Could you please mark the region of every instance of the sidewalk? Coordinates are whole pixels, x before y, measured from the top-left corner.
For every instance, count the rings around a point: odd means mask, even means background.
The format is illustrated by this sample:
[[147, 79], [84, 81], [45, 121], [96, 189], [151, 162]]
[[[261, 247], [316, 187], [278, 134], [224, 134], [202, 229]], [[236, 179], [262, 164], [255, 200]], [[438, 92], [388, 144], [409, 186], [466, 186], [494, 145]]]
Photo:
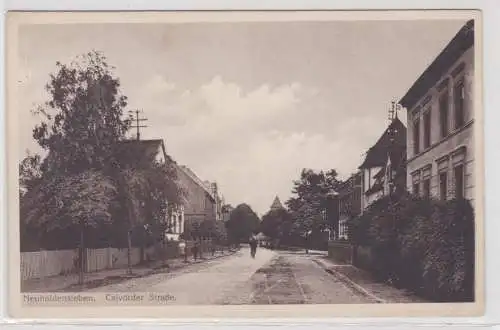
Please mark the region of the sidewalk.
[[169, 259], [165, 261], [159, 261], [142, 265], [137, 265], [132, 267], [132, 274], [127, 274], [127, 268], [106, 269], [96, 272], [84, 273], [84, 285], [78, 284], [78, 274], [55, 276], [37, 279], [30, 279], [21, 281], [21, 292], [77, 292], [106, 285], [118, 283], [129, 279], [143, 277], [158, 273], [164, 273], [172, 271], [192, 265], [232, 255], [239, 250], [218, 252], [213, 256], [209, 253], [204, 253], [203, 258], [194, 261], [191, 256], [186, 264], [183, 258]]
[[316, 257], [313, 260], [327, 271], [353, 290], [360, 294], [373, 299], [379, 303], [422, 303], [427, 301], [405, 290], [398, 289], [387, 284], [378, 282], [373, 279], [369, 273], [349, 264], [337, 264], [327, 257]]

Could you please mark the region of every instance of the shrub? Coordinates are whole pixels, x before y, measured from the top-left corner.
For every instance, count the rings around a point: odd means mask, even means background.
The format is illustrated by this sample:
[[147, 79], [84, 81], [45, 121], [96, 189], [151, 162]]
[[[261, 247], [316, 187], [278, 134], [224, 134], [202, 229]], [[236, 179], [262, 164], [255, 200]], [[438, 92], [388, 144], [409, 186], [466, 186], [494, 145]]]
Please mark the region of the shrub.
[[363, 215], [349, 222], [354, 244], [368, 246], [371, 250], [371, 261], [368, 267], [377, 279], [390, 282], [394, 285], [407, 288], [433, 301], [474, 301], [474, 214], [470, 202], [464, 200], [436, 201], [406, 195], [394, 200], [385, 197], [372, 204]]
[[425, 294], [434, 300], [445, 301], [473, 301], [474, 271], [474, 225], [473, 221], [474, 215], [470, 203], [463, 201], [451, 201], [446, 203], [440, 202], [436, 203], [429, 223], [431, 227], [429, 231], [430, 235], [428, 249], [423, 260], [423, 278], [426, 289]]

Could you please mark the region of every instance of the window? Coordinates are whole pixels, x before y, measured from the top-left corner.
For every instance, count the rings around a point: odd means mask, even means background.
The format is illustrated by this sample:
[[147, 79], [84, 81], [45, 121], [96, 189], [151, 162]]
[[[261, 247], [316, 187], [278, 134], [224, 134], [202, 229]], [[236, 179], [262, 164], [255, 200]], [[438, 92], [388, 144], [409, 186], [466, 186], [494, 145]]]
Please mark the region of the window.
[[454, 169], [455, 192], [455, 198], [458, 199], [463, 199], [464, 197], [464, 167], [462, 164], [457, 166]]
[[427, 198], [431, 197], [430, 196], [430, 179], [425, 179], [423, 182], [423, 196]]
[[415, 155], [419, 153], [420, 145], [419, 147], [420, 137], [420, 126], [419, 119], [416, 119], [414, 123], [413, 132], [413, 145], [414, 153]]
[[419, 183], [417, 182], [418, 183], [413, 183], [413, 194], [417, 196], [417, 194], [418, 196], [420, 192], [419, 191]]
[[464, 81], [460, 81], [455, 85], [454, 90], [454, 103], [455, 125], [455, 129], [457, 129], [463, 126], [465, 122], [465, 113], [464, 109], [465, 101]]
[[420, 191], [420, 171], [415, 171], [417, 172], [412, 173], [412, 193], [415, 195], [419, 195]]
[[440, 199], [442, 200], [446, 200], [447, 198], [447, 173], [445, 172], [443, 172], [439, 174], [439, 179], [440, 195]]
[[448, 134], [448, 109], [449, 105], [448, 98], [448, 91], [446, 91], [440, 96], [439, 101], [440, 125], [441, 131], [441, 137], [446, 137]]
[[430, 109], [429, 110], [425, 112], [423, 118], [424, 124], [424, 148], [426, 148], [430, 147], [431, 141], [431, 122], [430, 118], [431, 114]]

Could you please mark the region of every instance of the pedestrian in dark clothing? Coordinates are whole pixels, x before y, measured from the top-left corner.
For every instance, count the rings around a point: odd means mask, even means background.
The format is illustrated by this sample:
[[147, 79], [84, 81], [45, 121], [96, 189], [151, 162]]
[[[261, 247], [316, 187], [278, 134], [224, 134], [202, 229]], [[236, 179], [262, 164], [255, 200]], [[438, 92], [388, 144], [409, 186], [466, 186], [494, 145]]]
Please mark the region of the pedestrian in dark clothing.
[[249, 243], [251, 250], [251, 254], [252, 258], [255, 258], [257, 246], [258, 242], [255, 236], [251, 236], [249, 242]]
[[197, 260], [199, 251], [199, 244], [196, 240], [192, 248], [192, 252], [193, 254], [194, 260]]

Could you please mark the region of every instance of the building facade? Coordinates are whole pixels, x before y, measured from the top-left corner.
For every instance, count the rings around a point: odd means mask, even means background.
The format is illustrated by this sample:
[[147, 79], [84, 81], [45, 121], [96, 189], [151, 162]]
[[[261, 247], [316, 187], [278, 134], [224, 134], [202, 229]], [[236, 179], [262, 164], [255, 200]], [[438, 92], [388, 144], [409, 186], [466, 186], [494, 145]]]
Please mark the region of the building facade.
[[[405, 186], [406, 178], [405, 170], [406, 148], [406, 128], [402, 122], [396, 117], [395, 117], [374, 145], [368, 151], [362, 163], [359, 168], [361, 179], [361, 212], [375, 201], [383, 196], [388, 194], [390, 190], [395, 188], [390, 185], [399, 186]], [[404, 175], [400, 175], [403, 171]]]
[[[117, 152], [118, 158], [123, 167], [123, 165], [133, 168], [139, 168], [144, 166], [149, 163], [167, 164], [168, 163], [175, 165], [175, 163], [166, 151], [163, 139], [139, 140], [132, 139], [134, 140], [125, 140], [120, 142]], [[184, 224], [184, 206], [181, 204], [172, 204], [168, 206], [170, 210], [165, 220], [166, 230], [165, 235], [167, 239], [178, 239], [178, 236], [183, 232]]]
[[231, 213], [234, 209], [235, 208], [228, 204], [224, 204], [222, 208], [222, 217], [223, 217], [222, 221], [225, 222], [229, 221]]
[[185, 191], [185, 200], [183, 212], [184, 212], [184, 222], [191, 222], [191, 223], [209, 220], [216, 220], [217, 214], [217, 204], [212, 191], [207, 184], [200, 179], [193, 171], [186, 166], [182, 165], [177, 167], [178, 177], [179, 182]]
[[474, 136], [473, 132], [474, 114], [473, 108], [474, 96], [474, 21], [468, 21], [416, 81], [400, 101], [401, 105], [406, 108], [408, 121], [407, 154], [407, 175], [408, 189], [415, 194], [437, 198], [444, 200], [456, 198], [465, 198], [474, 201]]
[[223, 212], [222, 208], [224, 204], [224, 200], [218, 189], [218, 184], [215, 182], [205, 181], [203, 182], [205, 185], [206, 189], [210, 191], [212, 196], [215, 201], [214, 208], [215, 206], [214, 214], [215, 212], [215, 220], [218, 221], [222, 221], [223, 217]]
[[361, 172], [357, 172], [349, 177], [340, 187], [338, 192], [339, 208], [339, 229], [338, 238], [343, 239], [348, 239], [348, 231], [347, 224], [348, 220], [359, 215], [361, 212], [362, 186], [362, 177]]

